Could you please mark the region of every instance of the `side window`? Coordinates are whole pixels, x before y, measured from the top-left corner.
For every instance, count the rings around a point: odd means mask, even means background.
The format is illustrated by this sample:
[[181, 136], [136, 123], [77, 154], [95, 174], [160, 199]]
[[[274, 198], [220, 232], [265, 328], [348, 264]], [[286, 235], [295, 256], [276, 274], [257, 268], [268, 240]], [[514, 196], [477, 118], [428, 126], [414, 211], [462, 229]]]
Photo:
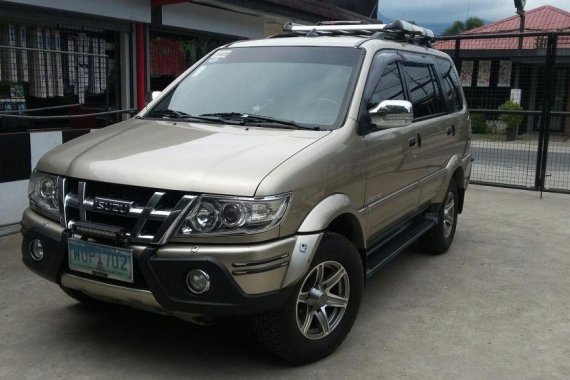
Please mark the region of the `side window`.
[[394, 62], [386, 66], [375, 89], [368, 106], [368, 108], [373, 108], [385, 100], [405, 100], [404, 90], [399, 69], [397, 63]]
[[453, 67], [452, 63], [448, 60], [438, 59], [437, 64], [438, 69], [443, 79], [442, 85], [445, 99], [450, 106], [452, 112], [456, 112], [462, 110], [463, 106], [462, 98], [459, 86], [459, 79], [457, 74]]
[[408, 65], [404, 64], [403, 69], [404, 77], [410, 98], [411, 103], [413, 104], [414, 118], [422, 118], [446, 112], [445, 109], [442, 95], [437, 84], [436, 78], [432, 67], [428, 65]]

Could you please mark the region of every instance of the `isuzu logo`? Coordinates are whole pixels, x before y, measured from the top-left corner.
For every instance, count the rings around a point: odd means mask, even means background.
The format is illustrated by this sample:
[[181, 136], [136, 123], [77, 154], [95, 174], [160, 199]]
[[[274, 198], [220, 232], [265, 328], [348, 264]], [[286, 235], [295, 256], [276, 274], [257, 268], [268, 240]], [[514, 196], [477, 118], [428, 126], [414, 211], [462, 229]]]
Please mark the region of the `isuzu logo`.
[[93, 204], [93, 209], [96, 211], [102, 211], [106, 212], [124, 214], [128, 214], [133, 203], [133, 202], [122, 201], [96, 197]]

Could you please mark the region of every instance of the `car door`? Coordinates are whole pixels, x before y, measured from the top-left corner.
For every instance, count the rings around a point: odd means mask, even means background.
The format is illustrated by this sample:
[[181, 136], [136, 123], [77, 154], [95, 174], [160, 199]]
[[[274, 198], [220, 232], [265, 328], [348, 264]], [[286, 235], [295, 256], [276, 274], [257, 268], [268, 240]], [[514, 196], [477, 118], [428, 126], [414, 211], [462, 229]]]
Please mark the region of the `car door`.
[[443, 184], [446, 176], [445, 168], [452, 155], [450, 144], [451, 139], [455, 133], [452, 120], [447, 111], [447, 107], [442, 94], [433, 58], [429, 56], [404, 53], [401, 66], [403, 77], [409, 99], [413, 104], [414, 118], [413, 126], [417, 129], [419, 146], [417, 150], [414, 170], [417, 174], [420, 181], [421, 192], [419, 198], [420, 205], [429, 202], [437, 193]]
[[[368, 229], [368, 236], [373, 238], [395, 222], [416, 210], [419, 197], [419, 187], [417, 183], [417, 174], [414, 170], [414, 163], [417, 146], [417, 131], [415, 125], [385, 129], [377, 128], [368, 122], [369, 126], [365, 130], [362, 137], [366, 155], [367, 182], [366, 187], [366, 214], [365, 218]], [[373, 62], [364, 95], [364, 118], [368, 115], [367, 110], [376, 106], [384, 100], [405, 100], [406, 98], [400, 67], [401, 56], [394, 52], [390, 53], [384, 52], [377, 55]]]

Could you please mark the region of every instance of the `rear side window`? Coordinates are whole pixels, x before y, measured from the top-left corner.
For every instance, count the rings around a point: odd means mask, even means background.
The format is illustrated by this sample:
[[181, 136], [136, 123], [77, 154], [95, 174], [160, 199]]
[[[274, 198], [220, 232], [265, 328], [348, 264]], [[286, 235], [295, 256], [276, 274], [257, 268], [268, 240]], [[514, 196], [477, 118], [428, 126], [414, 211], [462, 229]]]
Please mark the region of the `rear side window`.
[[373, 108], [385, 100], [404, 100], [405, 98], [404, 90], [400, 73], [397, 63], [394, 62], [386, 66], [370, 100], [369, 108]]
[[428, 65], [414, 65], [404, 64], [403, 67], [404, 78], [410, 98], [411, 103], [413, 104], [414, 118], [418, 119], [425, 118], [439, 114], [444, 113], [445, 109], [443, 99], [432, 67]]
[[457, 74], [451, 62], [447, 60], [437, 59], [437, 67], [443, 79], [442, 85], [443, 89], [444, 97], [451, 108], [451, 112], [457, 112], [463, 110], [463, 103], [460, 89], [459, 84], [459, 79]]

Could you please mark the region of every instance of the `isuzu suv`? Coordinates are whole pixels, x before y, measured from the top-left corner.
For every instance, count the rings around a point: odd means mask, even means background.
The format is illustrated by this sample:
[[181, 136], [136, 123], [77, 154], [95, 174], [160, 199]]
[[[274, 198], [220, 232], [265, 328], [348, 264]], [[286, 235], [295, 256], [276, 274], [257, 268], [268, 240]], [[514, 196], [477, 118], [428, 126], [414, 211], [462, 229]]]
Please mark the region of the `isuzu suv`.
[[22, 214], [23, 262], [33, 271], [60, 286], [65, 293], [82, 302], [116, 302], [201, 323], [220, 315], [251, 315], [261, 343], [270, 350], [297, 365], [317, 360], [333, 352], [345, 338], [356, 319], [366, 279], [414, 241], [427, 252], [441, 255], [451, 246], [470, 176], [470, 120], [456, 70], [450, 57], [429, 47], [433, 32], [400, 21], [389, 25], [333, 23], [312, 26], [286, 25], [284, 34], [261, 40], [232, 43], [210, 53], [165, 89], [133, 119], [90, 133], [56, 148], [41, 158], [31, 177], [29, 189], [30, 207]]

